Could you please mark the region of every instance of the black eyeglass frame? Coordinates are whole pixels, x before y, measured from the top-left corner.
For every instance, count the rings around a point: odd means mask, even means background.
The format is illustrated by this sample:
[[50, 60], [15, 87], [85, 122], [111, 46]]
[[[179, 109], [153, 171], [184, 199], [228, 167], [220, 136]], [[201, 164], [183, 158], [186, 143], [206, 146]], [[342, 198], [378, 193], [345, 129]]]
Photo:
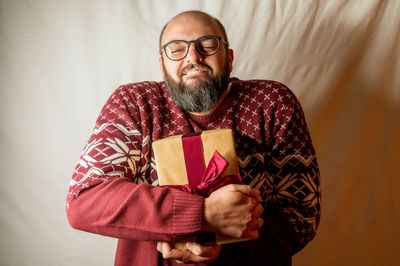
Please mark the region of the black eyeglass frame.
[[[212, 35], [204, 35], [195, 40], [188, 41], [184, 40], [173, 40], [165, 44], [160, 47], [160, 53], [162, 56], [162, 52], [163, 50], [165, 54], [168, 59], [174, 61], [179, 61], [183, 59], [187, 56], [188, 53], [190, 48], [190, 44], [193, 43], [198, 53], [204, 56], [210, 56], [214, 55], [219, 52], [219, 51], [221, 47], [220, 43], [222, 40], [226, 47], [227, 49], [229, 46], [229, 44], [222, 38], [218, 36]], [[187, 48], [186, 53], [182, 58], [178, 59], [171, 59], [168, 55], [167, 50], [166, 52], [166, 47], [170, 44], [178, 41], [184, 42], [187, 44]], [[205, 54], [200, 50], [198, 48], [196, 44], [200, 39], [206, 38], [208, 37], [212, 37], [218, 39], [218, 47], [214, 53], [210, 54]]]

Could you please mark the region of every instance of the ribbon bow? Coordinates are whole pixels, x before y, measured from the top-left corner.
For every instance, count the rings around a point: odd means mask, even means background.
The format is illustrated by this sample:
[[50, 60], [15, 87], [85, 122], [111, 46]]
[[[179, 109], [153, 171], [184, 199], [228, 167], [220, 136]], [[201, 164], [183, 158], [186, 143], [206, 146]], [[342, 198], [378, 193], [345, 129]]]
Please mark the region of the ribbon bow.
[[183, 191], [202, 196], [207, 197], [213, 192], [218, 189], [226, 185], [231, 184], [238, 184], [242, 182], [241, 178], [239, 174], [234, 174], [226, 176], [223, 179], [222, 176], [223, 172], [225, 171], [229, 164], [217, 151], [215, 151], [203, 175], [203, 177], [199, 185], [195, 186], [189, 184], [183, 185], [166, 185], [169, 187], [177, 188]]

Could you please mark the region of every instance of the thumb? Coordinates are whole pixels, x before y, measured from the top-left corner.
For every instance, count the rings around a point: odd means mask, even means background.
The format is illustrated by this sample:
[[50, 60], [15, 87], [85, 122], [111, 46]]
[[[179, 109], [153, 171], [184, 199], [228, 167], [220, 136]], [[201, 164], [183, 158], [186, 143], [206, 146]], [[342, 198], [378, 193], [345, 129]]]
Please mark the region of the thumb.
[[200, 244], [199, 244], [195, 242], [187, 242], [186, 245], [187, 249], [191, 251], [192, 253], [196, 255], [200, 255], [201, 251], [201, 247]]

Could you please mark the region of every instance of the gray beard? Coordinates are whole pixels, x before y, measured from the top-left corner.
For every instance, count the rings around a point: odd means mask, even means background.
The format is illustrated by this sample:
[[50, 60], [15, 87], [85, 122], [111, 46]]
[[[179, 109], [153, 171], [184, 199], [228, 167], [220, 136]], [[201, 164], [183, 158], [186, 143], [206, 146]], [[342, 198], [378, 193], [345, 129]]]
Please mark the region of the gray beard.
[[164, 77], [167, 88], [173, 100], [181, 110], [198, 113], [206, 112], [212, 108], [218, 100], [221, 95], [227, 87], [229, 82], [229, 75], [230, 73], [229, 68], [227, 63], [225, 66], [224, 72], [216, 76], [212, 76], [211, 80], [203, 81], [196, 87], [190, 87], [184, 84], [182, 80], [177, 83], [170, 77], [164, 66]]

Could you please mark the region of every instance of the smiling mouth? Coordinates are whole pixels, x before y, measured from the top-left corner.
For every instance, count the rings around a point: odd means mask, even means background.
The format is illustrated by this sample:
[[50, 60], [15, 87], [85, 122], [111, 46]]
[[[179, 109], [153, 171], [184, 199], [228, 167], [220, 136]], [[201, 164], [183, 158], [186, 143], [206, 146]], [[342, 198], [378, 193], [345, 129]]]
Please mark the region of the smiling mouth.
[[189, 76], [203, 74], [208, 74], [208, 71], [204, 70], [194, 69], [192, 70], [190, 70], [183, 74], [183, 76]]
[[180, 76], [181, 78], [185, 76], [188, 78], [192, 77], [208, 75], [211, 75], [212, 71], [211, 68], [205, 65], [197, 64], [192, 64], [188, 66], [181, 70], [181, 74]]

